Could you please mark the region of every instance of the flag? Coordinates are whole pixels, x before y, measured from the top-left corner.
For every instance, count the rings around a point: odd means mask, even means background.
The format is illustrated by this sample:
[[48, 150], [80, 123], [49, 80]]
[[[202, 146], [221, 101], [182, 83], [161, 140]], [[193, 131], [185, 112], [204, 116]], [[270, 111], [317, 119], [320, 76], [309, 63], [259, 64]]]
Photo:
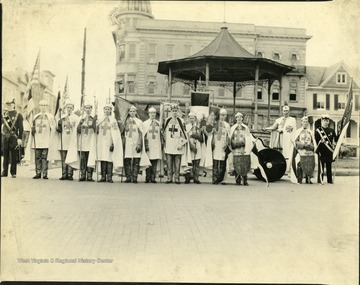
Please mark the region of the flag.
[[27, 84], [25, 99], [26, 100], [24, 104], [23, 111], [23, 113], [28, 121], [31, 122], [29, 118], [33, 111], [35, 106], [34, 104], [34, 100], [32, 94], [32, 84], [35, 83], [39, 83], [40, 79], [40, 51], [39, 51], [37, 56], [33, 70]]
[[62, 110], [64, 109], [65, 101], [69, 99], [68, 84], [68, 77], [67, 75], [65, 83], [64, 88], [62, 99], [60, 102], [59, 108]]
[[26, 119], [30, 122], [29, 118], [32, 113], [34, 109], [34, 101], [32, 95], [32, 90], [30, 89], [28, 93], [27, 101], [25, 103], [23, 109], [23, 113]]
[[335, 159], [339, 153], [340, 147], [343, 142], [345, 138], [346, 132], [349, 125], [352, 111], [353, 101], [353, 93], [352, 86], [353, 82], [351, 80], [347, 101], [346, 106], [341, 120], [338, 125], [338, 131], [339, 137], [335, 149], [333, 153], [333, 159]]
[[[122, 120], [122, 122], [125, 122], [126, 118], [127, 118], [128, 112], [131, 106], [135, 104], [130, 101], [127, 100], [120, 97], [116, 97], [115, 101], [114, 110], [115, 118], [118, 120]], [[139, 118], [143, 121], [147, 120], [148, 119], [148, 115], [146, 111], [145, 110], [137, 109], [137, 114]]]

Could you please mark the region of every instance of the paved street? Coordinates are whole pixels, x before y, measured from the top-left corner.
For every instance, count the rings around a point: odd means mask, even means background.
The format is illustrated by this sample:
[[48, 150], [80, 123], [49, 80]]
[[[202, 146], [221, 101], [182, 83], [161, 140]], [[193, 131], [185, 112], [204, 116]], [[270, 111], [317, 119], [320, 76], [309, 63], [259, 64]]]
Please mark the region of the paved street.
[[287, 179], [271, 184], [267, 187], [250, 174], [249, 187], [230, 185], [211, 185], [208, 177], [201, 180], [207, 182], [200, 185], [150, 184], [124, 184], [116, 176], [114, 184], [62, 181], [58, 180], [60, 169], [50, 170], [49, 180], [32, 180], [33, 172], [22, 166], [16, 179], [8, 178], [2, 179], [2, 280], [73, 280], [149, 282], [157, 281], [210, 282], [275, 282], [343, 284], [358, 284], [358, 258], [359, 184], [357, 176], [337, 176], [334, 185], [293, 185]]

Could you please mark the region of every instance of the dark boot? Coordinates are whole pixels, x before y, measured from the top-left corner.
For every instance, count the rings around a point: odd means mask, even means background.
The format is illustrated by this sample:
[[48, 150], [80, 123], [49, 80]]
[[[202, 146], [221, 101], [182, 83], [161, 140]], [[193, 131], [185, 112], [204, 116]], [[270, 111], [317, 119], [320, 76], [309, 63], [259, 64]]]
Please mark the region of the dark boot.
[[149, 166], [146, 170], [146, 176], [145, 183], [149, 183], [151, 180], [151, 178], [152, 166]]
[[153, 183], [157, 183], [155, 179], [156, 177], [157, 161], [158, 160], [151, 160], [151, 165], [152, 163], [151, 170], [151, 182]]
[[241, 185], [241, 175], [239, 175], [236, 173], [235, 172], [236, 180], [236, 185]]
[[219, 161], [217, 160], [213, 160], [213, 171], [212, 180], [212, 184], [216, 184], [220, 183], [218, 182], [219, 170], [218, 172], [219, 168]]
[[93, 173], [93, 169], [91, 168], [87, 168], [87, 181], [94, 182], [93, 177], [92, 179]]
[[126, 178], [125, 183], [130, 183], [131, 181], [131, 158], [125, 158], [124, 161], [125, 174]]
[[140, 169], [140, 158], [133, 158], [133, 164], [132, 179], [133, 183], [137, 183], [138, 174]]
[[297, 178], [297, 182], [300, 184], [302, 184], [303, 174], [302, 167], [301, 169], [300, 163], [298, 163], [297, 168], [297, 172], [296, 174]]
[[112, 177], [113, 173], [113, 163], [111, 162], [107, 162], [107, 182], [112, 183], [113, 183]]
[[191, 175], [190, 172], [187, 172], [185, 175], [185, 182], [183, 183], [188, 184], [189, 184], [191, 179]]
[[244, 177], [243, 175], [244, 184], [245, 186], [249, 186], [248, 182], [247, 181], [247, 175], [245, 175]]
[[106, 180], [106, 163], [105, 161], [101, 161], [101, 177], [99, 181], [97, 182], [105, 182]]
[[199, 180], [199, 170], [200, 160], [194, 160], [193, 163], [194, 163], [193, 167], [193, 171], [194, 183], [197, 184], [201, 184], [201, 182]]

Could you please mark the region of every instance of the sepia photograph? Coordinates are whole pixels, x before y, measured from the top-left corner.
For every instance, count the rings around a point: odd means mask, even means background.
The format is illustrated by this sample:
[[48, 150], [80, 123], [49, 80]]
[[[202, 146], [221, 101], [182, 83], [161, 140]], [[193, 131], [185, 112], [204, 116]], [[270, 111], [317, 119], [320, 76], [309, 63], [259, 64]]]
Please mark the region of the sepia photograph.
[[311, 1], [180, 1], [127, 0], [1, 0], [2, 21], [1, 170], [1, 240], [0, 281], [51, 281], [177, 283], [304, 284], [359, 285], [359, 158], [360, 129], [359, 125], [360, 69], [360, 2], [355, 0]]

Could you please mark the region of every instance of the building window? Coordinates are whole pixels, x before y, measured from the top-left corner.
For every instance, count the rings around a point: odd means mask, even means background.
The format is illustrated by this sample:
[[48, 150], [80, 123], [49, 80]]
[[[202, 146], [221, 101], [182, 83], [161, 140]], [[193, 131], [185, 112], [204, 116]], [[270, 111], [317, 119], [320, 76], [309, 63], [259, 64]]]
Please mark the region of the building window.
[[124, 94], [123, 93], [125, 92], [124, 81], [124, 76], [123, 74], [119, 74], [117, 75], [116, 88], [116, 93]]
[[336, 106], [335, 110], [344, 110], [345, 108], [346, 103], [345, 98], [345, 96], [344, 95], [340, 96], [337, 94], [334, 95], [335, 108]]
[[297, 82], [294, 80], [290, 82], [289, 100], [290, 101], [297, 101]]
[[263, 99], [262, 96], [262, 88], [258, 88], [257, 91], [257, 98], [258, 100], [262, 100]]
[[336, 75], [336, 83], [339, 84], [346, 84], [347, 82], [347, 74], [344, 72], [338, 72]]
[[262, 52], [257, 52], [257, 57], [260, 58], [264, 58], [264, 53]]
[[191, 55], [191, 47], [193, 46], [189, 45], [185, 45], [184, 48], [184, 56], [186, 57]]
[[276, 60], [281, 60], [281, 54], [278, 52], [274, 52], [273, 55], [273, 59]]
[[153, 94], [155, 93], [156, 81], [156, 76], [150, 75], [152, 76], [148, 76], [147, 78], [148, 94]]
[[136, 44], [130, 44], [129, 47], [129, 59], [131, 60], [136, 59]]
[[224, 97], [225, 95], [225, 87], [224, 86], [220, 86], [218, 90], [218, 96], [220, 97]]
[[325, 95], [323, 94], [319, 94], [317, 95], [316, 108], [314, 109], [325, 109]]
[[183, 84], [183, 94], [186, 95], [190, 95], [190, 86], [187, 84]]
[[291, 53], [290, 58], [291, 61], [298, 61], [299, 59], [298, 55], [296, 54], [298, 53]]
[[123, 44], [119, 45], [118, 62], [120, 62], [124, 60], [125, 58], [125, 46], [126, 45]]
[[156, 44], [149, 44], [148, 49], [148, 61], [151, 63], [155, 63], [156, 61]]
[[173, 59], [174, 53], [174, 46], [172, 45], [167, 45], [167, 51], [166, 56], [167, 54], [167, 59], [169, 60]]
[[127, 80], [128, 89], [128, 93], [135, 93], [135, 85], [136, 75], [134, 74], [129, 74]]

